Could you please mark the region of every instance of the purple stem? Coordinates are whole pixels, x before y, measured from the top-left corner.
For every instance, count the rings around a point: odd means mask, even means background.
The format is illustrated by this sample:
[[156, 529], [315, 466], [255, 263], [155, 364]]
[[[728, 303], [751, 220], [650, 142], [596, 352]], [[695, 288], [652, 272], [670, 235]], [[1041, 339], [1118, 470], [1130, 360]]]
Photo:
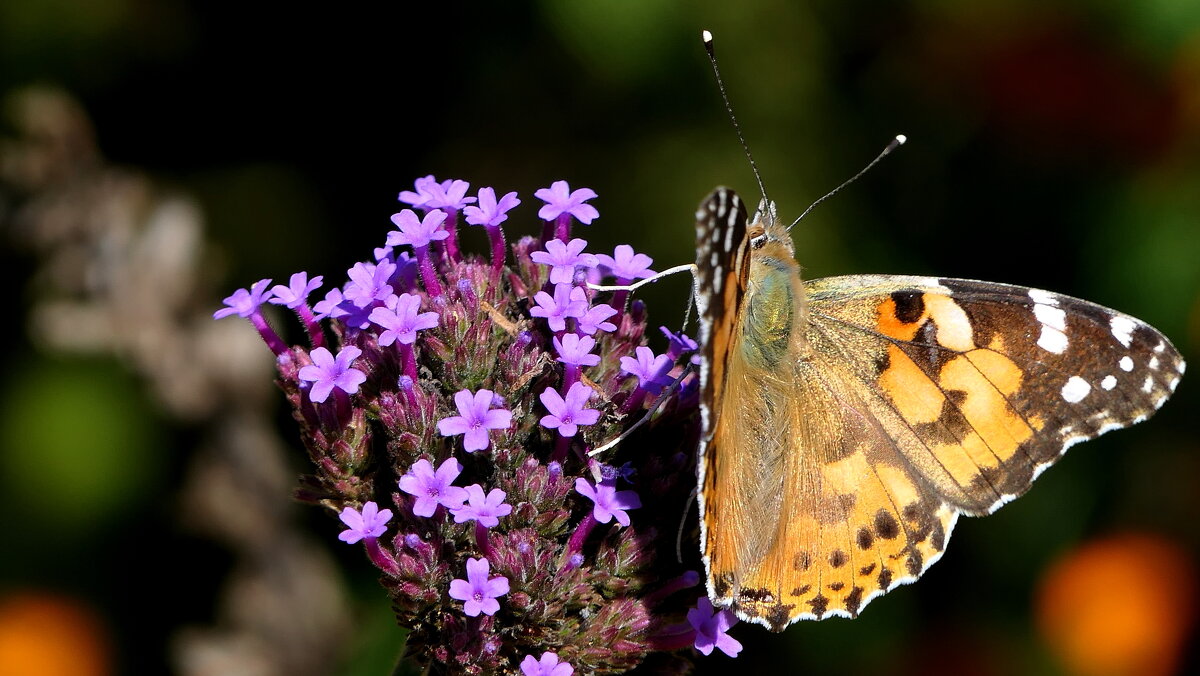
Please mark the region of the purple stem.
[[695, 641], [696, 631], [687, 623], [669, 625], [664, 627], [650, 637], [648, 642], [655, 650], [668, 652], [683, 649], [693, 645]]
[[400, 348], [401, 359], [402, 359], [403, 374], [411, 379], [414, 384], [417, 380], [417, 369], [415, 359], [415, 352], [412, 344], [401, 343], [397, 342]]
[[475, 538], [478, 549], [486, 557], [490, 559], [494, 557], [495, 552], [491, 546], [488, 534], [488, 528], [484, 526], [476, 519], [475, 526]]
[[566, 459], [570, 441], [569, 438], [560, 435], [557, 439], [555, 447], [552, 453], [551, 460], [562, 464]]
[[431, 296], [440, 297], [443, 292], [431, 259], [428, 245], [414, 247], [418, 259], [419, 269], [427, 291]]
[[627, 414], [631, 412], [642, 408], [647, 393], [640, 383], [621, 406], [621, 412]]
[[564, 374], [562, 388], [562, 393], [565, 394], [570, 389], [572, 385], [579, 381], [581, 370], [580, 365], [570, 364], [564, 364]]
[[447, 216], [442, 225], [450, 235], [442, 241], [448, 259], [452, 262], [457, 262], [461, 260], [457, 240], [457, 211], [452, 209], [445, 209]]
[[581, 522], [574, 532], [569, 540], [565, 553], [568, 562], [571, 556], [581, 552], [584, 543], [593, 529], [598, 523], [590, 511]]
[[558, 216], [555, 223], [556, 227], [555, 232], [555, 237], [565, 243], [569, 241], [570, 237], [570, 228], [572, 217], [569, 213], [564, 212]]
[[645, 596], [644, 601], [647, 606], [653, 608], [661, 601], [667, 597], [681, 590], [696, 586], [699, 582], [699, 576], [697, 572], [690, 570], [670, 580], [661, 588]]
[[322, 347], [325, 343], [325, 337], [320, 323], [315, 319], [313, 314], [307, 303], [302, 303], [297, 309], [298, 314], [301, 319], [310, 338], [312, 347]]
[[262, 315], [260, 311], [256, 310], [249, 317], [250, 320], [274, 354], [277, 356], [281, 355], [288, 351], [288, 347], [271, 327]]
[[499, 225], [487, 225], [486, 229], [492, 249], [492, 269], [497, 273], [501, 271], [505, 262], [506, 252], [506, 244], [504, 234]]

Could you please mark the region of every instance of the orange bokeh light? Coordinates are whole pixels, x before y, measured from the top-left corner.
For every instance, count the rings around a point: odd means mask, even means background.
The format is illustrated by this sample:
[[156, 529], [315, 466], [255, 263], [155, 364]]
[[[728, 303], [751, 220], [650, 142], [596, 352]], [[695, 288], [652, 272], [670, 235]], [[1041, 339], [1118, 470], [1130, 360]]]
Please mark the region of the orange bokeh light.
[[1124, 534], [1085, 544], [1051, 565], [1042, 578], [1037, 601], [1038, 624], [1043, 639], [1071, 673], [1086, 676], [1168, 676], [1176, 672], [1183, 644], [1190, 631], [1195, 612], [1196, 574], [1191, 559], [1180, 547], [1160, 537], [1144, 534]]
[[9, 596], [0, 602], [0, 674], [7, 676], [106, 676], [113, 673], [107, 636], [102, 623], [93, 612], [77, 601], [64, 597], [38, 592], [25, 592]]

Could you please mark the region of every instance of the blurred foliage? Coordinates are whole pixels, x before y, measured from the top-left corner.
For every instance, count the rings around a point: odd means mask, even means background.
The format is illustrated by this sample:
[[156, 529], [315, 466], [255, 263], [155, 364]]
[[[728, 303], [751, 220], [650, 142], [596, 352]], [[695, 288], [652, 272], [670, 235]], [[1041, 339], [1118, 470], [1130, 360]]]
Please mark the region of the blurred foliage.
[[[93, 118], [104, 154], [167, 180], [200, 197], [222, 254], [209, 271], [229, 289], [302, 269], [334, 278], [382, 241], [399, 191], [427, 172], [520, 192], [530, 209], [532, 191], [559, 178], [596, 189], [601, 217], [585, 234], [597, 252], [627, 241], [665, 267], [692, 259], [691, 213], [712, 186], [724, 183], [752, 196], [756, 186], [721, 104], [698, 39], [700, 28], [712, 29], [730, 97], [771, 197], [791, 216], [863, 166], [896, 132], [909, 135], [906, 147], [795, 228], [799, 257], [810, 277], [861, 272], [922, 273], [990, 279], [1052, 289], [1117, 307], [1162, 328], [1195, 364], [1200, 348], [1200, 4], [1181, 0], [1138, 2], [995, 0], [672, 2], [665, 0], [592, 0], [268, 9], [193, 0], [64, 2], [0, 2], [0, 93], [34, 82], [55, 82], [77, 95]], [[740, 670], [791, 662], [809, 673], [1071, 673], [1038, 633], [1033, 595], [1055, 560], [1117, 531], [1153, 531], [1181, 553], [1177, 575], [1194, 580], [1200, 529], [1200, 442], [1193, 413], [1198, 404], [1191, 375], [1154, 421], [1076, 448], [1026, 496], [988, 520], [962, 522], [947, 555], [918, 584], [877, 602], [859, 620], [802, 624], [779, 636], [742, 626]], [[119, 561], [133, 542], [155, 553], [163, 580], [135, 585], [119, 600], [49, 559], [62, 549], [6, 551], [0, 592], [22, 588], [25, 572], [45, 567], [37, 581], [90, 598], [107, 616], [121, 666], [162, 671], [170, 627], [211, 613], [205, 593], [185, 593], [162, 609], [160, 583], [172, 578], [205, 591], [219, 584], [220, 556], [192, 542], [183, 557], [169, 554], [180, 541], [160, 528], [189, 443], [186, 428], [174, 431], [175, 446], [157, 444], [155, 416], [114, 372], [38, 359], [13, 319], [5, 347], [11, 369], [3, 382], [5, 441], [0, 490], [29, 509], [6, 509], [6, 530], [61, 532], [117, 514], [125, 518], [109, 544], [86, 538], [88, 561]], [[386, 673], [395, 652], [370, 641], [383, 599], [359, 557], [338, 552], [362, 578], [361, 648], [348, 673]], [[645, 292], [654, 318], [674, 327], [682, 320], [688, 284], [666, 281]], [[1200, 670], [1193, 629], [1183, 655], [1177, 673]], [[34, 438], [46, 449], [73, 449], [74, 456], [28, 456]], [[701, 674], [733, 665], [720, 656], [700, 661]], [[29, 269], [23, 257], [4, 251], [6, 270]], [[313, 518], [334, 548], [335, 527]]]

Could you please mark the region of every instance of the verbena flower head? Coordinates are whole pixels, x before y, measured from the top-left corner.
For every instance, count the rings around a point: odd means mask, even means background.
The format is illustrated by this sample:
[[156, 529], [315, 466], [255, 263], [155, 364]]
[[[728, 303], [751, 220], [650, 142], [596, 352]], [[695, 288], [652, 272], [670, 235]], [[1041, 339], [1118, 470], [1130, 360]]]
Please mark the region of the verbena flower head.
[[[300, 273], [274, 290], [267, 279], [232, 295], [217, 316], [241, 315], [253, 323], [277, 357], [278, 382], [291, 406], [312, 467], [296, 495], [342, 519], [327, 536], [361, 544], [364, 564], [374, 566], [406, 637], [405, 658], [435, 673], [619, 673], [651, 660], [655, 669], [680, 672], [702, 636], [719, 650], [726, 644], [719, 623], [695, 629], [686, 620], [701, 563], [695, 546], [682, 564], [676, 560], [674, 535], [696, 481], [694, 451], [699, 433], [694, 373], [618, 445], [593, 458], [588, 453], [630, 429], [650, 407], [646, 387], [660, 386], [689, 354], [684, 343], [647, 330], [648, 308], [628, 292], [600, 293], [586, 287], [601, 280], [597, 262], [612, 276], [646, 277], [649, 260], [618, 246], [610, 257], [592, 259], [568, 236], [571, 221], [594, 222], [593, 191], [557, 182], [536, 194], [544, 202], [538, 216], [513, 209], [521, 199], [481, 186], [472, 205], [465, 183], [426, 176], [400, 195], [409, 208], [376, 225], [378, 238], [346, 275], [307, 305], [319, 279]], [[490, 251], [476, 252], [455, 248], [447, 209], [486, 229]], [[305, 330], [283, 332], [293, 343], [284, 343], [268, 325], [259, 306], [273, 296]], [[676, 318], [687, 299], [666, 311]]]

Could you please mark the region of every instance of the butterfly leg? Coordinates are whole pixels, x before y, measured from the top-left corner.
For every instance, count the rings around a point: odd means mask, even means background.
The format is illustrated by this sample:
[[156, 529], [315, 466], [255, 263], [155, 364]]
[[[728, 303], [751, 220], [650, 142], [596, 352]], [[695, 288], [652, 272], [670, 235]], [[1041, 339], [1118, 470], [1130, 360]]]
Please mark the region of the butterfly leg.
[[660, 279], [671, 275], [686, 271], [691, 272], [694, 279], [697, 273], [697, 266], [693, 263], [681, 264], [657, 273], [653, 276], [628, 285], [599, 285], [588, 283], [588, 288], [595, 291], [631, 291], [650, 283], [656, 282]]
[[588, 452], [589, 457], [595, 456], [614, 447], [649, 419], [674, 392], [685, 378], [693, 371], [691, 364], [688, 364], [677, 378], [662, 391], [642, 417], [617, 437]]

